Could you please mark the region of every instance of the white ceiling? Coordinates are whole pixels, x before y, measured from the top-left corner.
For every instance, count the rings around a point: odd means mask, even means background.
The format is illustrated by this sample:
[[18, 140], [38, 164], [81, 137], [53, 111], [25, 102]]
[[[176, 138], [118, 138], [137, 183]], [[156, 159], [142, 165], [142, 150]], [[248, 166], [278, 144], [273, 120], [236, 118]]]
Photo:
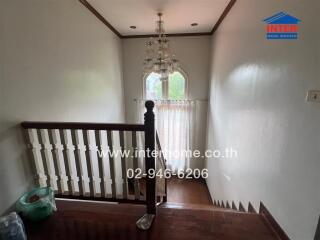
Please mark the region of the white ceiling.
[[[166, 33], [189, 33], [210, 32], [217, 21], [228, 4], [230, 0], [87, 0], [121, 35], [130, 35], [153, 34], [155, 30], [155, 22], [157, 19], [157, 12], [161, 12], [164, 14], [163, 19], [164, 20]], [[190, 24], [195, 22], [199, 24], [197, 27], [191, 27]], [[135, 30], [128, 28], [132, 25], [138, 26]]]

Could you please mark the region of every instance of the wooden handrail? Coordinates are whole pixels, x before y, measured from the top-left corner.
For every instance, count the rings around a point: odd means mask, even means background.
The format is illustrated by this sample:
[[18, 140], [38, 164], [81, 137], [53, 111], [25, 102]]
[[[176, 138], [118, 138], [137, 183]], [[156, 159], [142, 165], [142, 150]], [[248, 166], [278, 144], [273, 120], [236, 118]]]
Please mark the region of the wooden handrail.
[[76, 122], [23, 122], [22, 121], [21, 126], [26, 129], [60, 129], [81, 130], [108, 130], [129, 131], [144, 131], [146, 127], [142, 124], [126, 124], [104, 123], [98, 123]]

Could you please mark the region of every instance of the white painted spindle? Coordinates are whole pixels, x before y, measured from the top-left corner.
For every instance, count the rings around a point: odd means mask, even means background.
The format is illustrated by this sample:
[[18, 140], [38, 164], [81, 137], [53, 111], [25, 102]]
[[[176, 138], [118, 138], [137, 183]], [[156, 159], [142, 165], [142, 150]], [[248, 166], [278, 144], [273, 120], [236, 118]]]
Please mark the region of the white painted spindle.
[[120, 143], [120, 147], [122, 152], [121, 161], [122, 176], [123, 188], [123, 198], [126, 199], [128, 198], [128, 187], [127, 174], [126, 157], [126, 149], [125, 147], [126, 143], [125, 139], [126, 141], [125, 135], [123, 131], [119, 131]]
[[[132, 139], [133, 157], [133, 169], [136, 174], [137, 172], [138, 167], [138, 163], [137, 150], [138, 152], [137, 145], [137, 138], [136, 133], [134, 130], [132, 133]], [[139, 180], [136, 178], [134, 178], [134, 187], [135, 199], [138, 200], [140, 199], [140, 193]]]
[[64, 154], [67, 165], [67, 172], [70, 179], [70, 181], [71, 193], [69, 188], [69, 192], [73, 195], [79, 195], [79, 187], [78, 183], [79, 181], [79, 177], [77, 176], [77, 172], [74, 153], [75, 148], [72, 142], [71, 131], [69, 130], [63, 130], [63, 137], [62, 137], [64, 148]]
[[45, 159], [46, 166], [50, 185], [54, 191], [58, 191], [57, 181], [58, 179], [55, 172], [55, 167], [52, 152], [52, 146], [50, 142], [49, 137], [48, 130], [46, 129], [41, 129], [40, 131], [41, 139], [40, 139], [42, 146], [43, 155]]
[[115, 172], [114, 179], [115, 177], [116, 194], [116, 198], [119, 199], [123, 199], [123, 184], [122, 163], [120, 154], [121, 152], [119, 131], [112, 131], [112, 138], [114, 154], [114, 168]]
[[61, 194], [66, 194], [68, 191], [68, 178], [66, 174], [66, 170], [64, 161], [63, 152], [63, 146], [61, 143], [60, 133], [59, 130], [55, 129], [51, 130], [51, 131], [53, 146], [53, 155], [56, 161], [58, 170], [59, 178], [59, 183], [60, 189]]
[[33, 155], [34, 163], [36, 169], [39, 187], [46, 187], [47, 185], [47, 176], [46, 176], [44, 167], [41, 154], [41, 146], [39, 142], [37, 131], [37, 129], [28, 129], [28, 137], [30, 142], [32, 154]]
[[97, 141], [98, 149], [99, 149], [98, 156], [100, 162], [101, 160], [102, 165], [102, 169], [100, 169], [100, 177], [103, 181], [104, 193], [101, 197], [110, 198], [112, 197], [112, 181], [110, 167], [109, 149], [107, 141], [107, 135], [106, 131], [95, 131], [98, 132], [98, 136], [96, 135], [96, 138], [99, 138], [99, 144]]
[[92, 130], [87, 130], [89, 131], [84, 131], [84, 134], [86, 134], [85, 141], [88, 160], [89, 174], [91, 174], [92, 184], [93, 189], [92, 190], [91, 194], [93, 194], [93, 196], [97, 197], [101, 196], [101, 192], [100, 185], [101, 180], [99, 176], [98, 162], [97, 155], [97, 150], [98, 150], [96, 145]]
[[75, 151], [76, 161], [78, 176], [80, 176], [80, 182], [81, 182], [80, 186], [82, 187], [81, 191], [82, 195], [86, 196], [90, 196], [90, 188], [89, 183], [90, 185], [90, 180], [88, 176], [88, 168], [86, 158], [86, 147], [84, 143], [83, 136], [83, 134], [81, 130], [72, 130], [72, 133], [73, 143], [75, 147]]

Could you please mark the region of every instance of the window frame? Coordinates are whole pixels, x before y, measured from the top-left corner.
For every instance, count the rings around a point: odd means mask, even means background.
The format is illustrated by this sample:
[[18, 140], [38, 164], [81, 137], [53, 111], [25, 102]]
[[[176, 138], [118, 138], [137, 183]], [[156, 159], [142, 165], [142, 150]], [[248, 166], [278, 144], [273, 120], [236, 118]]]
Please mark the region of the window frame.
[[[168, 98], [169, 88], [169, 80], [167, 81], [162, 81], [162, 86], [161, 84], [162, 90], [162, 99], [158, 99], [161, 100], [174, 100]], [[186, 73], [183, 69], [179, 68], [174, 72], [178, 72], [184, 77], [185, 81], [185, 85], [184, 92], [185, 92], [183, 100], [188, 99], [188, 78]], [[147, 95], [146, 90], [146, 82], [149, 75], [155, 71], [150, 71], [143, 75], [143, 95], [145, 100]]]

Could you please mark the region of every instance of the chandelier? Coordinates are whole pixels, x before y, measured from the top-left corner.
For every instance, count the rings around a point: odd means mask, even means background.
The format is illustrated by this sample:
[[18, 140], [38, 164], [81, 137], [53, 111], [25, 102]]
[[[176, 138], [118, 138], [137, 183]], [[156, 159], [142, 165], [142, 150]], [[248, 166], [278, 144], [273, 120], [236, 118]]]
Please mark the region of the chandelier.
[[159, 20], [157, 22], [156, 30], [156, 34], [158, 35], [157, 39], [150, 38], [146, 43], [146, 50], [144, 62], [144, 73], [146, 74], [152, 72], [158, 73], [160, 76], [160, 81], [164, 81], [168, 80], [169, 75], [178, 69], [178, 61], [175, 56], [171, 52], [168, 39], [165, 34], [164, 27], [164, 23], [162, 20], [162, 13], [158, 13]]

